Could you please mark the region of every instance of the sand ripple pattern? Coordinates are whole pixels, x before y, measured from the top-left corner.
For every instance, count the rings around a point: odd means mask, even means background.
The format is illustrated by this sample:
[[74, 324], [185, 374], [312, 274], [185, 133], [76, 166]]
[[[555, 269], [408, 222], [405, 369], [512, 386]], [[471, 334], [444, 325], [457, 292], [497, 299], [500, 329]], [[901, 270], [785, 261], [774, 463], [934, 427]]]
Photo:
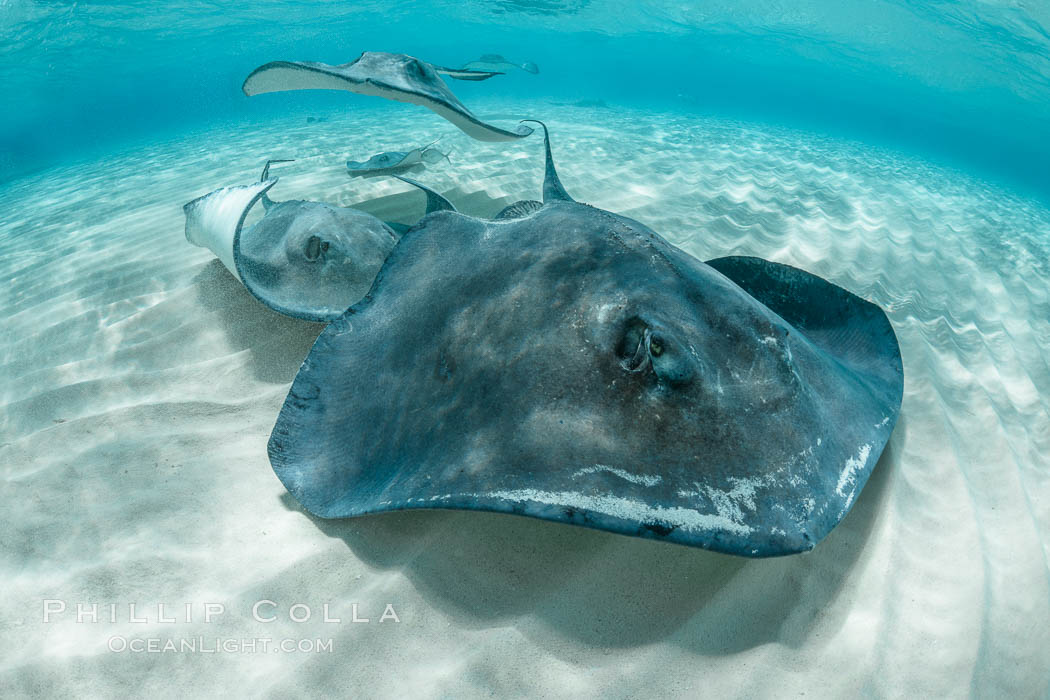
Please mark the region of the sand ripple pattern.
[[[24, 178], [0, 188], [0, 296], [0, 464], [5, 522], [0, 541], [5, 593], [0, 602], [0, 684], [5, 694], [181, 695], [184, 688], [284, 696], [326, 690], [361, 696], [463, 697], [483, 691], [614, 697], [665, 695], [826, 695], [1035, 697], [1047, 693], [1050, 669], [1050, 210], [967, 176], [864, 146], [762, 127], [687, 117], [534, 104], [524, 111], [548, 115], [563, 181], [576, 198], [637, 218], [702, 259], [731, 254], [758, 255], [817, 273], [886, 308], [901, 341], [906, 379], [901, 421], [869, 485], [849, 516], [814, 553], [777, 560], [753, 561], [490, 513], [412, 512], [341, 522], [312, 521], [284, 493], [265, 460], [265, 443], [285, 391], [321, 326], [283, 318], [256, 304], [209, 253], [185, 244], [180, 204], [221, 185], [249, 182], [267, 157], [296, 157], [272, 195], [321, 199], [411, 220], [422, 210], [422, 199], [394, 180], [349, 181], [341, 161], [443, 137], [454, 161], [418, 175], [472, 213], [489, 214], [513, 200], [538, 196], [541, 143], [474, 144], [421, 111], [379, 108], [306, 125], [303, 118], [182, 136], [141, 149]], [[110, 637], [333, 639], [333, 653], [229, 654], [124, 654], [108, 651]], [[117, 622], [75, 623], [75, 603], [118, 603]], [[40, 621], [43, 598], [66, 599], [71, 609], [57, 623]], [[250, 607], [263, 598], [279, 603], [277, 621], [253, 621]], [[199, 619], [204, 602], [224, 602], [226, 613], [208, 625]], [[312, 606], [311, 621], [292, 623], [286, 613], [294, 602]], [[521, 105], [482, 104], [481, 114], [521, 113]], [[177, 624], [156, 621], [159, 601], [179, 611]], [[128, 622], [128, 602], [146, 610], [148, 624]], [[400, 624], [376, 622], [388, 602], [399, 612]], [[342, 624], [323, 623], [320, 606], [327, 603]], [[349, 623], [353, 602], [371, 623]], [[196, 605], [191, 623], [180, 613], [185, 602]]]

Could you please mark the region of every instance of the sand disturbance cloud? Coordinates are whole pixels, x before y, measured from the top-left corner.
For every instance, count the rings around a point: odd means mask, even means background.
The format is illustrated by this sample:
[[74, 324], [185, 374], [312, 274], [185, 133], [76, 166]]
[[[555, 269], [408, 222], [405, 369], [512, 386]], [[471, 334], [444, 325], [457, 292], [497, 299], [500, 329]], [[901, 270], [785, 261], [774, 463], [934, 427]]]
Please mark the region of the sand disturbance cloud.
[[[0, 458], [5, 528], [0, 540], [5, 592], [0, 604], [0, 686], [13, 692], [171, 695], [192, 687], [243, 694], [338, 690], [356, 695], [464, 696], [491, 691], [502, 696], [524, 689], [611, 697], [673, 693], [958, 695], [1039, 696], [1050, 681], [1050, 416], [1050, 210], [964, 176], [856, 145], [726, 122], [536, 105], [558, 137], [560, 173], [576, 198], [638, 219], [697, 256], [756, 255], [809, 270], [886, 308], [900, 340], [907, 382], [899, 424], [871, 480], [845, 521], [809, 555], [757, 561], [486, 512], [406, 512], [342, 522], [313, 521], [297, 508], [269, 468], [264, 446], [287, 387], [322, 326], [281, 317], [256, 302], [208, 252], [185, 244], [180, 205], [199, 194], [252, 177], [267, 157], [297, 157], [274, 194], [364, 206], [378, 215], [418, 216], [423, 202], [395, 180], [350, 181], [342, 168], [348, 154], [396, 149], [414, 142], [423, 128], [456, 149], [455, 165], [428, 173], [427, 181], [469, 213], [492, 214], [516, 199], [537, 197], [543, 165], [539, 140], [480, 146], [424, 114], [378, 109], [304, 126], [300, 117], [267, 128], [208, 132], [22, 178], [0, 188], [2, 297]], [[332, 651], [255, 653], [142, 653], [110, 651], [112, 638], [332, 639]], [[74, 621], [76, 603], [99, 604], [98, 623]], [[67, 601], [68, 610], [42, 623], [44, 599]], [[478, 104], [478, 115], [510, 111], [510, 105]], [[401, 621], [378, 621], [390, 603]], [[205, 623], [206, 603], [225, 610]], [[149, 621], [130, 622], [129, 602]], [[158, 602], [177, 622], [158, 622]], [[367, 137], [381, 114], [383, 135]]]

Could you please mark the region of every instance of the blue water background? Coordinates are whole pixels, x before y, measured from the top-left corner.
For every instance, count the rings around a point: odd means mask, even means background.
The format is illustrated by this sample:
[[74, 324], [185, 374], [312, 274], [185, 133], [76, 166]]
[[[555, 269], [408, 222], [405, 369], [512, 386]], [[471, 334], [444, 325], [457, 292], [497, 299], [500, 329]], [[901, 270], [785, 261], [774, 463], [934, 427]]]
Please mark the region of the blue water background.
[[[5, 107], [0, 113], [0, 181], [57, 163], [100, 157], [125, 145], [211, 124], [249, 125], [282, 113], [318, 114], [345, 109], [367, 109], [377, 100], [338, 92], [287, 93], [247, 98], [239, 90], [244, 77], [258, 64], [277, 59], [346, 62], [368, 49], [401, 52], [453, 67], [488, 52], [539, 64], [539, 76], [518, 72], [480, 83], [452, 82], [453, 88], [468, 105], [493, 97], [527, 100], [603, 100], [608, 104], [732, 117], [843, 136], [906, 151], [1050, 200], [1050, 2], [808, 0], [797, 2], [634, 2], [630, 0], [506, 0], [490, 2], [198, 2], [105, 4], [0, 0], [0, 75]], [[544, 117], [530, 108], [522, 116]]]

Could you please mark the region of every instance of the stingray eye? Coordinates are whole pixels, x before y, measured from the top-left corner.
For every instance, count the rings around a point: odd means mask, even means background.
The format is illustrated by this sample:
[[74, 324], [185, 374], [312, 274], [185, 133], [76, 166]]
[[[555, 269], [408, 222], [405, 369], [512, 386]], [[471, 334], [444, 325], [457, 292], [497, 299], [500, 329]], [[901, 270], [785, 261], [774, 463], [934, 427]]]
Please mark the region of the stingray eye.
[[330, 243], [319, 236], [310, 236], [307, 240], [307, 245], [302, 249], [302, 253], [306, 258], [312, 262], [318, 259], [323, 259], [324, 255], [330, 247]]
[[655, 377], [659, 385], [665, 387], [677, 387], [689, 383], [695, 374], [696, 366], [693, 358], [683, 351], [679, 343], [659, 330], [655, 330], [645, 321], [635, 316], [626, 323], [617, 349], [622, 368], [636, 375]]
[[404, 64], [406, 71], [410, 74], [417, 77], [423, 77], [425, 74], [425, 70], [422, 64], [418, 59], [412, 58]]
[[685, 385], [691, 381], [695, 373], [696, 368], [692, 359], [687, 353], [683, 352], [679, 345], [666, 337], [652, 334], [649, 339], [648, 348], [652, 370], [662, 383], [674, 387]]

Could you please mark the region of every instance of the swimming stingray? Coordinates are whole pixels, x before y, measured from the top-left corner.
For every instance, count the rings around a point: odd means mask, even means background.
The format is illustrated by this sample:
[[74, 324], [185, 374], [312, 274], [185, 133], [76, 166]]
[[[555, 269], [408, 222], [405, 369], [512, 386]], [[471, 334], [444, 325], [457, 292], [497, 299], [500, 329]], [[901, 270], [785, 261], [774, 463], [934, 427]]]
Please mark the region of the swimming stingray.
[[438, 74], [447, 76], [458, 80], [479, 81], [488, 79], [504, 73], [503, 72], [482, 70], [474, 70], [463, 68], [452, 68], [430, 64]]
[[[256, 298], [275, 311], [298, 318], [322, 322], [336, 318], [368, 291], [379, 268], [398, 240], [399, 234], [389, 225], [362, 211], [317, 202], [297, 200], [273, 202], [266, 194], [277, 181], [268, 177], [271, 164], [288, 161], [271, 160], [266, 163], [260, 181], [252, 185], [223, 188], [185, 204], [187, 241], [211, 249]], [[244, 221], [254, 204], [261, 200], [265, 209], [264, 217], [245, 231]]]
[[537, 65], [531, 62], [527, 62], [519, 64], [512, 62], [500, 55], [494, 54], [485, 54], [478, 59], [467, 63], [462, 66], [461, 70], [466, 70], [480, 72], [491, 72], [495, 74], [503, 73], [510, 69], [519, 69], [532, 74], [538, 74], [539, 70]]
[[442, 159], [449, 160], [450, 153], [443, 153], [431, 143], [421, 148], [416, 148], [406, 152], [386, 152], [375, 155], [364, 162], [349, 160], [345, 163], [350, 176], [369, 177], [379, 175], [390, 175], [436, 163]]
[[512, 132], [483, 122], [470, 112], [453, 94], [432, 65], [411, 56], [377, 52], [364, 52], [356, 61], [336, 66], [315, 62], [297, 62], [279, 61], [268, 63], [255, 69], [246, 79], [242, 88], [245, 94], [250, 96], [269, 92], [308, 89], [331, 89], [342, 90], [425, 106], [451, 122], [473, 138], [484, 141], [508, 141], [526, 136], [533, 132], [531, 128], [520, 126]]
[[752, 257], [726, 257], [703, 263], [633, 220], [573, 201], [562, 187], [551, 160], [548, 140], [542, 204], [489, 222], [447, 210], [428, 214], [405, 234], [385, 262], [367, 296], [321, 333], [291, 387], [269, 441], [269, 456], [277, 476], [307, 510], [327, 519], [409, 508], [459, 508], [513, 513], [750, 556], [775, 556], [809, 550], [835, 526], [854, 503], [893, 429], [902, 397], [902, 366], [896, 337], [882, 309], [833, 284], [796, 268]]

